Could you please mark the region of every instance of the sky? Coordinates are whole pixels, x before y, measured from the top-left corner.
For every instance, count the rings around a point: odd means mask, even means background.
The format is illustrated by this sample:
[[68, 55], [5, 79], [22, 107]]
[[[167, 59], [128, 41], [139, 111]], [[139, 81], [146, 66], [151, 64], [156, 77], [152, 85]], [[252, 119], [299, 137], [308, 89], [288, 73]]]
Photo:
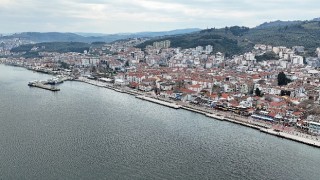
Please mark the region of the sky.
[[250, 27], [254, 27], [262, 23], [277, 20], [309, 20], [320, 16], [320, 4], [318, 0], [230, 0], [89, 0], [0, 0], [0, 20], [1, 24], [0, 29], [0, 33], [30, 32], [72, 32], [111, 33], [144, 32], [142, 31], [163, 31], [188, 28], [200, 28], [202, 29], [215, 27], [217, 28], [236, 25]]

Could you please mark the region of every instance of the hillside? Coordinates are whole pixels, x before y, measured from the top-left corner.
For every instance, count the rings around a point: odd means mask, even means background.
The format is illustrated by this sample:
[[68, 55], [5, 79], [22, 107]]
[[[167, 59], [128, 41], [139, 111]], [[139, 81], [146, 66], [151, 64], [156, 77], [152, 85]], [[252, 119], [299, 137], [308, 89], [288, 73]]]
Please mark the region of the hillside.
[[148, 45], [152, 45], [154, 41], [171, 40], [171, 47], [192, 48], [199, 46], [203, 46], [212, 45], [214, 52], [224, 52], [228, 56], [241, 53], [252, 48], [253, 44], [250, 42], [243, 39], [242, 37], [245, 33], [249, 31], [249, 28], [245, 27], [234, 26], [234, 27], [219, 29], [211, 28], [213, 29], [208, 29], [193, 33], [175, 36], [168, 36], [161, 38], [156, 38], [136, 46], [140, 48], [144, 48]]
[[152, 37], [170, 35], [182, 34], [194, 32], [201, 30], [199, 29], [193, 28], [191, 29], [184, 29], [168, 31], [158, 32], [145, 32], [137, 33], [115, 34], [110, 34], [88, 33], [69, 33], [49, 32], [45, 33], [35, 32], [29, 32], [17, 33], [12, 35], [4, 36], [0, 37], [0, 41], [2, 39], [7, 39], [18, 38], [35, 42], [39, 43], [42, 42], [83, 42], [87, 43], [96, 42], [110, 42], [123, 39], [133, 38]]
[[278, 27], [270, 26], [271, 27], [264, 26], [264, 28], [248, 28], [235, 26], [218, 29], [209, 29], [194, 33], [175, 36], [168, 36], [151, 40], [139, 45], [138, 47], [143, 48], [147, 45], [152, 45], [154, 41], [170, 40], [172, 47], [190, 48], [192, 47], [211, 45], [214, 47], [214, 52], [220, 51], [224, 53], [228, 56], [246, 52], [252, 48], [254, 44], [266, 44], [276, 46], [285, 46], [289, 47], [296, 46], [305, 46], [309, 54], [313, 53], [317, 47], [320, 47], [320, 21], [304, 21], [300, 22]]
[[8, 36], [3, 36], [2, 38], [10, 39], [11, 38], [18, 38], [32, 41], [37, 42], [87, 42], [87, 38], [73, 33], [66, 33], [50, 32], [46, 33], [32, 32], [24, 32], [22, 33], [18, 33]]
[[293, 25], [298, 24], [299, 24], [303, 21], [284, 21], [276, 20], [278, 21], [267, 22], [263, 23], [255, 28], [258, 29], [264, 29], [274, 27], [281, 27]]
[[276, 46], [285, 46], [290, 47], [298, 45], [299, 46], [305, 46], [307, 50], [313, 51], [320, 46], [320, 41], [319, 43], [320, 35], [320, 22], [314, 21], [305, 21], [300, 23], [281, 27], [274, 27], [262, 29], [255, 28], [250, 30], [249, 32], [244, 35], [244, 37], [255, 43], [259, 43], [268, 44]]
[[24, 53], [23, 57], [30, 58], [39, 57], [39, 52], [57, 52], [62, 53], [71, 52], [75, 52], [82, 53], [86, 50], [88, 51], [90, 47], [90, 44], [79, 42], [45, 42], [47, 43], [28, 44], [24, 45], [11, 49], [11, 52], [18, 53]]

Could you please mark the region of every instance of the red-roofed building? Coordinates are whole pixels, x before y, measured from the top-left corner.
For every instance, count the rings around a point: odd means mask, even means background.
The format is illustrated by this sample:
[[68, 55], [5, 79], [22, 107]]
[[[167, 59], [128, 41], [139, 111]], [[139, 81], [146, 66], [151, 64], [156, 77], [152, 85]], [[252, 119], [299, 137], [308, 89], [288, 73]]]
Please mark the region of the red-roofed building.
[[201, 85], [199, 84], [195, 84], [197, 85], [192, 85], [188, 87], [188, 89], [199, 93], [202, 89]]

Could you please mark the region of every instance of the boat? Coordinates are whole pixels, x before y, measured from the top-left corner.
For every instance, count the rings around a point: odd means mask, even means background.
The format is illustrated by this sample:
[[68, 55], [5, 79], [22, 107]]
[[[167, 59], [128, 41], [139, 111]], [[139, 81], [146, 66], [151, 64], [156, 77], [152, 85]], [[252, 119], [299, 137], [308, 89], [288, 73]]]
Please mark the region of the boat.
[[47, 80], [47, 84], [54, 85], [58, 84], [63, 83], [63, 80], [59, 78], [55, 77]]
[[28, 82], [28, 86], [35, 86], [36, 82], [37, 83], [39, 82], [35, 80], [36, 81], [32, 81]]

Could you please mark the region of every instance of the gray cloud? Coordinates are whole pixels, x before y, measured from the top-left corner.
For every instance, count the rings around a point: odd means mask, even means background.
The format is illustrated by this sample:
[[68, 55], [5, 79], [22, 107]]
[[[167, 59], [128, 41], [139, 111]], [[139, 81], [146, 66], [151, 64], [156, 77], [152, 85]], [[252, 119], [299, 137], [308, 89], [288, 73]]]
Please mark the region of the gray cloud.
[[264, 1], [246, 0], [239, 1], [237, 0], [115, 0], [93, 0], [89, 1], [83, 0], [53, 0], [49, 1], [37, 0], [0, 0], [0, 21], [4, 24], [1, 29], [0, 32], [44, 31], [80, 32], [99, 32], [108, 33], [123, 32], [154, 31], [193, 27], [205, 28], [208, 27], [221, 27], [234, 25], [255, 26], [266, 21], [281, 19], [282, 20], [292, 20], [297, 19], [302, 20], [316, 18], [320, 9], [319, 3], [315, 0], [268, 0]]

